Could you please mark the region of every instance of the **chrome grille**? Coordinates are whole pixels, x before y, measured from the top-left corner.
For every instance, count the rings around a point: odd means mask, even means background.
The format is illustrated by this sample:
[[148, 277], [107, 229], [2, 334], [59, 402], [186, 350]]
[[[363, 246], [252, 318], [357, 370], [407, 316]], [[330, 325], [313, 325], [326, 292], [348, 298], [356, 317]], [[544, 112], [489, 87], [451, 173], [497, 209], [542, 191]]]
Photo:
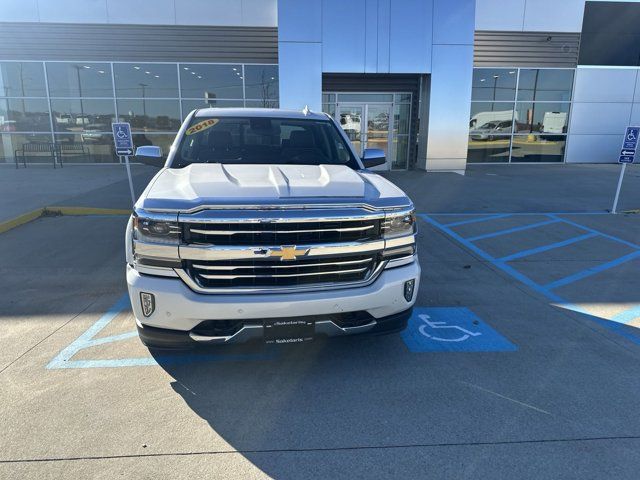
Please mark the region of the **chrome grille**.
[[373, 273], [379, 263], [379, 254], [338, 257], [322, 257], [298, 259], [293, 261], [283, 261], [278, 258], [271, 258], [251, 260], [218, 260], [204, 261], [198, 260], [186, 261], [186, 269], [192, 279], [202, 288], [263, 287], [293, 287], [314, 284], [344, 282], [356, 282], [365, 280]]
[[294, 245], [299, 244], [355, 242], [370, 241], [380, 237], [380, 219], [356, 219], [315, 222], [256, 222], [252, 223], [206, 222], [200, 223], [188, 222], [183, 225], [183, 233], [186, 243], [241, 246], [245, 245], [252, 246]]

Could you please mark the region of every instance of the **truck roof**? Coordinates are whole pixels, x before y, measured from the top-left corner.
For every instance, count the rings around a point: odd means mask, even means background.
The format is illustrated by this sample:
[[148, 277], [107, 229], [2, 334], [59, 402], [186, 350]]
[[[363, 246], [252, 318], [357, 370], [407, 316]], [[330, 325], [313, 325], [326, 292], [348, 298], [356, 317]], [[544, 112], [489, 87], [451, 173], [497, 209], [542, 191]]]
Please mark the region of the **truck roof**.
[[196, 117], [258, 117], [298, 119], [327, 120], [327, 115], [323, 113], [317, 113], [309, 111], [305, 112], [296, 110], [277, 109], [257, 108], [203, 108], [196, 111]]

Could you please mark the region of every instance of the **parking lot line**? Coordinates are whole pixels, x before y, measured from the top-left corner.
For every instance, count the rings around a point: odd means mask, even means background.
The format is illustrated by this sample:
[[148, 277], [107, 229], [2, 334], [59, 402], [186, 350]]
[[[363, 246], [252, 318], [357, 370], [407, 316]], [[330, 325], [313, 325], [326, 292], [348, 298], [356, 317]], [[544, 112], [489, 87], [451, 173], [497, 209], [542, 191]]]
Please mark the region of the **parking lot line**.
[[632, 248], [636, 249], [640, 249], [640, 245], [629, 242], [625, 240], [605, 233], [591, 228], [564, 218], [556, 217], [560, 214], [546, 214], [552, 218], [556, 218], [560, 221], [586, 231], [598, 234], [598, 235], [603, 237], [626, 245]]
[[517, 259], [558, 248], [566, 246], [591, 238], [598, 236], [598, 234], [593, 232], [571, 238], [566, 240], [529, 249], [500, 258], [499, 260], [503, 262], [508, 262]]
[[544, 286], [545, 289], [552, 290], [561, 287], [609, 269], [636, 258], [640, 256], [640, 251], [636, 251], [608, 262], [597, 265], [558, 280], [551, 282]]
[[489, 220], [493, 220], [501, 218], [505, 218], [510, 216], [510, 214], [498, 214], [496, 215], [492, 215], [481, 217], [474, 218], [445, 224], [445, 226], [450, 227], [474, 223], [481, 222]]
[[511, 228], [488, 233], [465, 239], [470, 242], [474, 242], [478, 240], [490, 238], [507, 234], [526, 230], [543, 226], [550, 224], [557, 223], [561, 220], [557, 219], [551, 219], [527, 225], [515, 227]]
[[[432, 218], [433, 214], [419, 214], [418, 216], [433, 226], [451, 237], [468, 249], [501, 270], [535, 291], [541, 294], [558, 306], [587, 316], [593, 321], [640, 346], [640, 336], [633, 334], [621, 323], [595, 316], [582, 307], [562, 297], [551, 290], [548, 285], [540, 285], [508, 264], [504, 259], [496, 258], [457, 233], [445, 225]], [[567, 223], [590, 233], [619, 242], [637, 249], [637, 251], [613, 261], [618, 265], [640, 256], [640, 247], [624, 240], [584, 226], [575, 222], [554, 216], [559, 214], [532, 213], [531, 215], [546, 215], [560, 222]], [[613, 262], [606, 262], [606, 268], [601, 268], [597, 271], [603, 271], [616, 265], [607, 265]], [[463, 216], [468, 214], [441, 214], [445, 216]]]

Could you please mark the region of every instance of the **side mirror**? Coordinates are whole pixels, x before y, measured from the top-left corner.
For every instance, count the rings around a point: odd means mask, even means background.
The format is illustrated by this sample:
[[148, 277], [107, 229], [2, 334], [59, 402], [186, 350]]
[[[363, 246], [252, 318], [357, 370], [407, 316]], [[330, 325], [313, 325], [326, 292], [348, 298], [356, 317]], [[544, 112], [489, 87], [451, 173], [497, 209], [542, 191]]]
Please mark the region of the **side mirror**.
[[162, 149], [158, 146], [149, 145], [147, 146], [141, 146], [136, 149], [135, 155], [140, 162], [144, 164], [161, 168], [164, 164], [164, 160], [162, 157]]
[[371, 168], [377, 166], [386, 164], [386, 159], [385, 152], [381, 149], [365, 149], [362, 158], [362, 162], [365, 168]]
[[160, 158], [162, 157], [162, 149], [158, 146], [149, 145], [147, 146], [143, 146], [137, 147], [136, 151], [135, 156], [149, 157]]

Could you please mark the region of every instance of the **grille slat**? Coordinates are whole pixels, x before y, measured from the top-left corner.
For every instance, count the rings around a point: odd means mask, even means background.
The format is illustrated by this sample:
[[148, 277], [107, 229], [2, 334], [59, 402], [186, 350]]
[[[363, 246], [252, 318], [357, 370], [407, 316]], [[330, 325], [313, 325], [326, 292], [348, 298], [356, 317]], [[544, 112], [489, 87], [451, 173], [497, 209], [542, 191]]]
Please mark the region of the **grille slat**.
[[380, 237], [381, 219], [365, 219], [363, 220], [349, 220], [305, 222], [244, 223], [240, 224], [227, 222], [185, 223], [186, 232], [190, 243], [206, 245], [232, 245], [241, 246], [284, 245], [308, 243], [333, 243], [353, 241], [369, 241]]
[[282, 255], [285, 246], [330, 246], [336, 244], [363, 244], [381, 239], [382, 217], [353, 217], [316, 220], [226, 222], [220, 218], [197, 222], [188, 220], [181, 224], [187, 245], [202, 247], [239, 247], [259, 250], [255, 257], [234, 258], [232, 253], [222, 259], [184, 260], [185, 271], [197, 285], [204, 289], [214, 289], [292, 287], [361, 282], [370, 278], [381, 263], [380, 250], [358, 253], [356, 248], [347, 253], [318, 255], [306, 257], [306, 253], [298, 254], [293, 260]]

